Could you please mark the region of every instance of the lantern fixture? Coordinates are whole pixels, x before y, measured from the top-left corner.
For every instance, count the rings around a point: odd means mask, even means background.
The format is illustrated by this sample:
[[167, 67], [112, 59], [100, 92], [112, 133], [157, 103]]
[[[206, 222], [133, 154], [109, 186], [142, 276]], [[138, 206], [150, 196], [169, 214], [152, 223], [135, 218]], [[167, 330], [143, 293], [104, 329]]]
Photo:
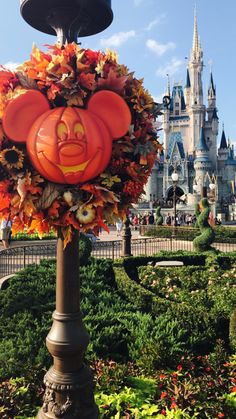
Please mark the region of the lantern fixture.
[[177, 172], [175, 171], [174, 171], [171, 176], [173, 183], [177, 183], [179, 179], [179, 176]]
[[58, 41], [62, 45], [66, 42], [77, 42], [77, 36], [82, 37], [96, 34], [107, 28], [111, 23], [113, 19], [113, 13], [111, 7], [111, 0], [41, 0], [20, 0], [21, 6], [21, 12], [22, 16], [27, 23], [39, 31], [52, 35], [57, 35]]

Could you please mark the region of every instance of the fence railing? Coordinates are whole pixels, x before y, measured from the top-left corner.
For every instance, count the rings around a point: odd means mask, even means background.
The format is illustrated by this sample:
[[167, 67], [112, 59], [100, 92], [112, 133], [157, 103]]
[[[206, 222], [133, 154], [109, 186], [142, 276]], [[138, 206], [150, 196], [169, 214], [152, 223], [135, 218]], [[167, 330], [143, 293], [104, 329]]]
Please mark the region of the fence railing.
[[[0, 251], [0, 278], [14, 273], [33, 263], [39, 263], [41, 259], [48, 259], [56, 257], [56, 241], [52, 242], [42, 242], [30, 244], [19, 245]], [[169, 238], [159, 238], [151, 237], [149, 238], [132, 239], [131, 244], [131, 252], [133, 256], [146, 255], [152, 255], [162, 251], [175, 251], [180, 250], [193, 251], [193, 243], [190, 241], [173, 237]], [[113, 241], [98, 241], [93, 243], [93, 247], [92, 256], [96, 258], [108, 258], [113, 260], [122, 257], [122, 240], [115, 240]], [[236, 243], [214, 243], [213, 246], [217, 249], [223, 252], [232, 252], [236, 251]]]
[[28, 265], [34, 263], [39, 263], [41, 259], [55, 258], [56, 254], [56, 242], [51, 243], [41, 242], [39, 243], [19, 245], [0, 251], [0, 278], [9, 275], [18, 271], [24, 268]]

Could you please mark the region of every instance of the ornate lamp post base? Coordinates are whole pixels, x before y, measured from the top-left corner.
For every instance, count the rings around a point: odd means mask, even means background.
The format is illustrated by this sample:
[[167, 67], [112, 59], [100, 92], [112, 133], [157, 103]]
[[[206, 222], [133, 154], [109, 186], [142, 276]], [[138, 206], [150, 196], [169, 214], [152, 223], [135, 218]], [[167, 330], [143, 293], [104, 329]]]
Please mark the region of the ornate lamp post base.
[[93, 392], [91, 386], [92, 375], [90, 370], [85, 365], [78, 373], [60, 373], [52, 367], [46, 375], [44, 381], [46, 388], [43, 405], [39, 412], [38, 417], [40, 419], [54, 419], [58, 418], [71, 419], [79, 418], [80, 419], [98, 419], [98, 408], [94, 403]]
[[78, 232], [75, 232], [72, 240], [64, 250], [63, 237], [59, 234], [57, 246], [57, 264], [56, 309], [53, 314], [53, 324], [46, 340], [47, 347], [54, 360], [54, 364], [46, 374], [44, 380], [46, 387], [43, 405], [38, 414], [38, 419], [54, 419], [58, 418], [69, 419], [98, 419], [98, 409], [95, 403], [93, 395], [93, 379], [91, 370], [83, 364], [83, 356], [88, 344], [89, 338], [82, 322], [82, 317], [80, 309], [79, 255]]

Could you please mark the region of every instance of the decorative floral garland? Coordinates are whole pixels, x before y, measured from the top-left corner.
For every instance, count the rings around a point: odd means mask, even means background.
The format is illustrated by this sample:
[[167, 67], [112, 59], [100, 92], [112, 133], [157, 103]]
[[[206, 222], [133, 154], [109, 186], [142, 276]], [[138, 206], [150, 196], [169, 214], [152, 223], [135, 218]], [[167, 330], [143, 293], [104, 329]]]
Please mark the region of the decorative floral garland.
[[44, 53], [34, 46], [30, 60], [24, 63], [14, 72], [0, 68], [0, 117], [2, 121], [7, 104], [13, 99], [31, 89], [40, 90], [47, 98], [52, 108], [60, 106], [72, 106], [85, 108], [88, 100], [95, 91], [107, 89], [118, 93], [126, 102], [132, 114], [132, 122], [128, 134], [113, 143], [111, 160], [105, 171], [92, 180], [81, 185], [61, 185], [49, 182], [41, 177], [32, 166], [27, 155], [25, 144], [14, 144], [5, 135], [1, 124], [0, 126], [0, 218], [9, 217], [13, 222], [13, 235], [27, 228], [28, 233], [35, 232], [41, 235], [61, 226], [66, 244], [70, 240], [73, 227], [81, 231], [92, 230], [96, 235], [101, 227], [108, 230], [106, 223], [112, 223], [119, 217], [124, 217], [132, 203], [137, 203], [149, 176], [158, 151], [161, 147], [157, 139], [158, 126], [155, 121], [159, 112], [147, 90], [143, 88], [142, 81], [135, 78], [124, 65], [117, 64], [117, 55], [109, 50], [105, 53], [81, 48], [74, 43], [64, 46], [49, 46], [48, 53]]

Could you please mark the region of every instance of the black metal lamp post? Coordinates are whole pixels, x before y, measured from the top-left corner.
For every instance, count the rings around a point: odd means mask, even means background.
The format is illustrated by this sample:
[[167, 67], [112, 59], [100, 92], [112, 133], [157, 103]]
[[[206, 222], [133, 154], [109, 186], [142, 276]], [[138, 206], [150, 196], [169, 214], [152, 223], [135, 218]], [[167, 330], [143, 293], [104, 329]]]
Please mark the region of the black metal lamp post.
[[[58, 234], [57, 251], [56, 307], [53, 316], [53, 324], [46, 340], [47, 347], [53, 358], [54, 364], [44, 377], [46, 388], [43, 405], [38, 414], [38, 419], [54, 419], [58, 418], [69, 419], [98, 419], [98, 409], [94, 401], [92, 375], [90, 369], [83, 364], [83, 355], [87, 347], [89, 338], [83, 326], [80, 305], [79, 260], [78, 232], [74, 232], [73, 240], [64, 248], [63, 237], [60, 230]], [[111, 8], [111, 0], [20, 0], [22, 17], [32, 26], [45, 33], [57, 35], [58, 42], [62, 45], [68, 42], [77, 42], [77, 36], [86, 36], [98, 33], [108, 27], [112, 21], [113, 15]]]
[[131, 251], [131, 241], [132, 235], [130, 225], [131, 223], [129, 218], [128, 215], [124, 223], [124, 226], [122, 230], [122, 255], [123, 257], [127, 257], [132, 256]]
[[179, 176], [176, 170], [175, 169], [171, 176], [173, 184], [173, 198], [174, 214], [174, 227], [177, 227], [176, 210], [176, 188], [179, 178]]

